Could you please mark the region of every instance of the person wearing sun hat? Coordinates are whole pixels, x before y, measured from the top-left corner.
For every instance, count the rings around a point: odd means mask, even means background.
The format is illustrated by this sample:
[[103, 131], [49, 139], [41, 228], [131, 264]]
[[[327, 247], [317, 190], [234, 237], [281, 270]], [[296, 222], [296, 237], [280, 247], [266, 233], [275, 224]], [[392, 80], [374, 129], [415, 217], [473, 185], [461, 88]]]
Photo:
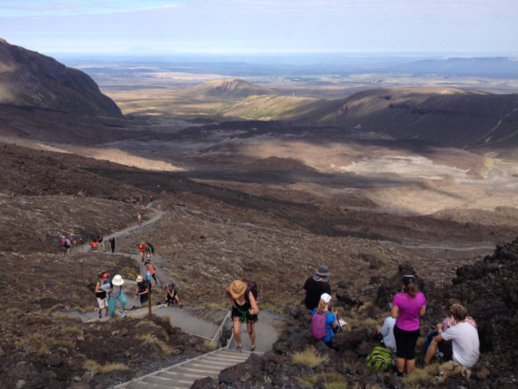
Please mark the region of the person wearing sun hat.
[[259, 309], [253, 292], [247, 283], [242, 280], [233, 280], [226, 289], [226, 293], [232, 302], [232, 310], [231, 315], [233, 322], [234, 336], [237, 343], [237, 350], [241, 352], [242, 348], [240, 326], [241, 322], [247, 322], [247, 327], [250, 340], [250, 350], [254, 352], [256, 345], [256, 338], [255, 327], [254, 325], [258, 318]]
[[331, 288], [329, 283], [329, 279], [330, 273], [329, 268], [325, 265], [321, 265], [317, 270], [314, 275], [309, 277], [306, 281], [303, 287], [305, 291], [306, 295], [304, 301], [306, 308], [311, 311], [316, 308], [319, 304], [321, 295], [325, 293], [331, 295]]
[[115, 314], [116, 302], [119, 301], [123, 312], [122, 313], [123, 317], [125, 315], [124, 312], [127, 302], [126, 298], [122, 289], [122, 285], [124, 284], [124, 280], [121, 275], [117, 274], [113, 278], [110, 283], [110, 289], [108, 295], [109, 316], [111, 317]]
[[138, 275], [136, 279], [137, 284], [137, 288], [135, 294], [135, 296], [140, 298], [140, 301], [141, 305], [147, 302], [149, 297], [149, 284], [148, 280], [146, 280], [140, 275]]

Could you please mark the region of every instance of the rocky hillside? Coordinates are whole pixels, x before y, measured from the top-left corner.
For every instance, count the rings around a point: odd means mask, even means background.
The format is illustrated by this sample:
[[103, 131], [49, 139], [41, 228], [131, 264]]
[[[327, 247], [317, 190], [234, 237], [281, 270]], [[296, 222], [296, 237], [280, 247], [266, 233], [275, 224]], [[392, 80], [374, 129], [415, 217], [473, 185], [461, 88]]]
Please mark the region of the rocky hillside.
[[101, 93], [96, 83], [86, 74], [78, 70], [67, 67], [51, 58], [17, 46], [11, 45], [4, 40], [0, 39], [0, 104], [5, 104], [28, 107], [34, 107], [67, 112], [73, 112], [78, 114], [117, 117], [121, 117], [121, 111], [111, 99]]
[[[261, 357], [253, 356], [245, 363], [222, 371], [217, 380], [207, 379], [196, 382], [192, 388], [247, 388], [251, 381], [254, 387], [284, 388], [288, 387], [305, 388], [353, 387], [358, 388], [434, 388], [439, 386], [434, 376], [438, 373], [438, 365], [434, 364], [423, 368], [418, 367], [414, 373], [401, 379], [390, 372], [378, 373], [366, 366], [365, 357], [378, 342], [370, 335], [375, 323], [381, 323], [388, 312], [381, 308], [400, 287], [401, 278], [404, 273], [417, 273], [409, 264], [402, 264], [395, 274], [382, 279], [376, 278], [371, 279], [371, 286], [358, 295], [354, 295], [348, 287], [346, 271], [340, 275], [343, 279], [335, 290], [339, 311], [349, 324], [346, 330], [338, 333], [333, 342], [334, 347], [330, 348], [312, 339], [309, 330], [310, 314], [300, 307], [288, 308], [289, 323], [284, 333], [270, 352]], [[484, 260], [459, 268], [451, 289], [437, 288], [426, 278], [417, 277], [420, 288], [427, 294], [429, 311], [425, 317], [421, 335], [435, 323], [444, 316], [448, 298], [454, 297], [466, 305], [477, 322], [481, 344], [481, 358], [472, 370], [471, 380], [467, 381], [460, 376], [448, 379], [445, 388], [516, 388], [515, 362], [518, 355], [517, 334], [518, 281], [514, 269], [518, 263], [518, 239], [497, 249], [493, 256], [488, 256]], [[418, 342], [418, 351], [422, 344]]]

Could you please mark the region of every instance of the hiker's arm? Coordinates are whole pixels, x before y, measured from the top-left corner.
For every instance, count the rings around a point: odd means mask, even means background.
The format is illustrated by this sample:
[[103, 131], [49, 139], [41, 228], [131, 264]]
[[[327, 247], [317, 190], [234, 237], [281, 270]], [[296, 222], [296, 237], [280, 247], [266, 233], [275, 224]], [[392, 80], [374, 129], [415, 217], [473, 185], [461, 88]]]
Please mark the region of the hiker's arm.
[[425, 315], [426, 309], [426, 305], [423, 305], [420, 310], [419, 313], [419, 314], [421, 317]]
[[438, 335], [433, 338], [433, 339], [435, 342], [439, 342], [444, 340], [444, 338], [440, 335]]
[[393, 305], [391, 309], [391, 315], [393, 318], [397, 318], [399, 314], [399, 307], [397, 305]]
[[249, 299], [251, 306], [250, 313], [256, 315], [260, 312], [256, 301], [254, 296], [252, 292], [250, 290], [249, 295]]

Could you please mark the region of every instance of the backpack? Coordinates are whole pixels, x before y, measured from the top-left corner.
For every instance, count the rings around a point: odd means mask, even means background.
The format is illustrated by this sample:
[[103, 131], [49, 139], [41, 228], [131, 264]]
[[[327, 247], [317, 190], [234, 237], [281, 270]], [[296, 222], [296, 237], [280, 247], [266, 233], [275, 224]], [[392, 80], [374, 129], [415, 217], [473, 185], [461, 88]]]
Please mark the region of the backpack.
[[245, 301], [248, 302], [249, 302], [249, 292], [253, 292], [252, 293], [257, 303], [258, 299], [259, 291], [257, 285], [253, 280], [247, 279], [243, 279], [247, 284], [247, 288], [245, 292]]
[[381, 346], [376, 346], [367, 357], [366, 360], [368, 366], [375, 369], [380, 372], [388, 370], [392, 363], [392, 352], [388, 348]]
[[313, 315], [311, 322], [311, 333], [314, 339], [321, 340], [327, 335], [326, 326], [327, 315], [331, 312], [319, 313], [318, 312]]

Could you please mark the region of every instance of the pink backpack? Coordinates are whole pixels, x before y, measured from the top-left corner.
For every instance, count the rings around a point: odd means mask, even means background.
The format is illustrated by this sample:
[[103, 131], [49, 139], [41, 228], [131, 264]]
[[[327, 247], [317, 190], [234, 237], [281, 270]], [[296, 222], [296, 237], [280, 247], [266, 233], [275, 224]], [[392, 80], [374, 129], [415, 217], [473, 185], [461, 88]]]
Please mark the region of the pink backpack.
[[314, 339], [321, 340], [327, 335], [326, 326], [326, 320], [329, 313], [330, 312], [324, 312], [320, 313], [315, 313], [312, 318], [311, 325], [311, 333]]

